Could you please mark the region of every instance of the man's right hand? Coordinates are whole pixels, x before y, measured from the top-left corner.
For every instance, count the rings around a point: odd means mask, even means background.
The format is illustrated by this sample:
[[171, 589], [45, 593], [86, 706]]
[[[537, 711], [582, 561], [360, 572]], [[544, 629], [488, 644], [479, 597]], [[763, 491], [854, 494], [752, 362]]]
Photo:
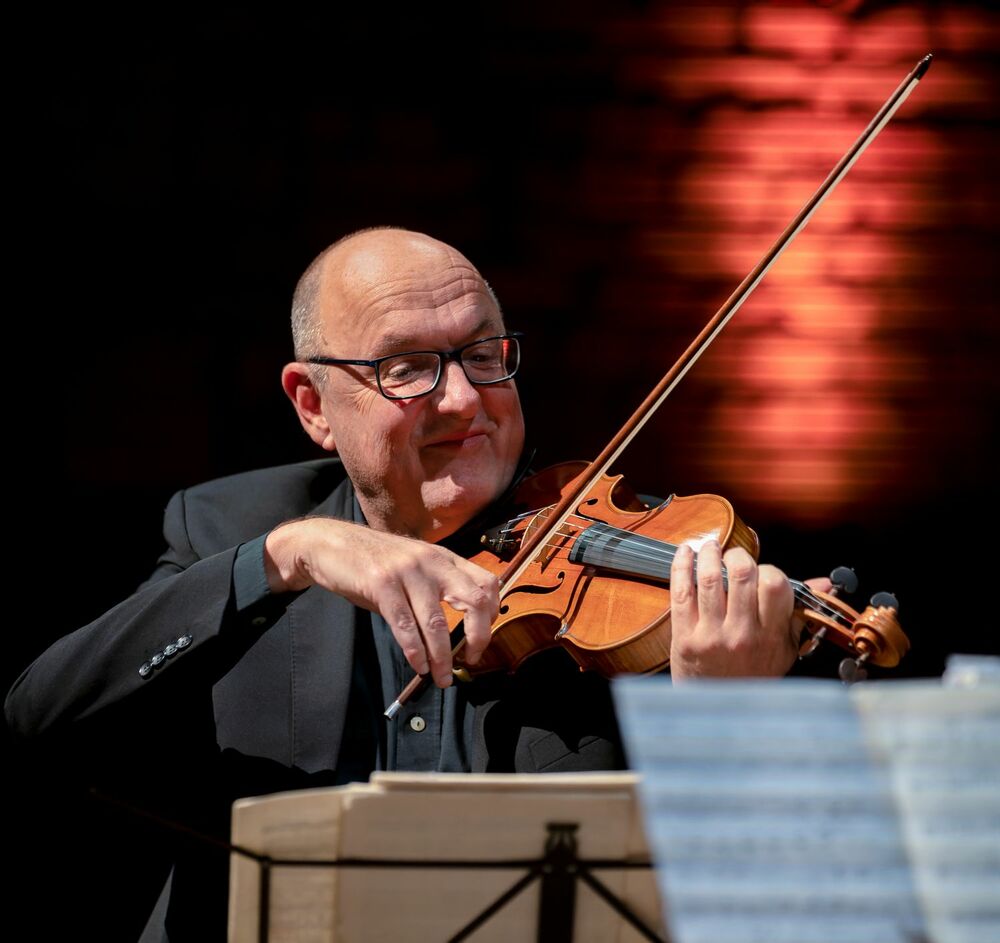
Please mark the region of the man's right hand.
[[274, 593], [302, 590], [314, 584], [345, 597], [358, 606], [381, 613], [412, 668], [421, 675], [431, 673], [437, 686], [446, 687], [452, 682], [451, 643], [441, 601], [464, 613], [466, 647], [462, 660], [475, 665], [490, 639], [490, 627], [499, 610], [498, 579], [491, 573], [440, 546], [331, 518], [308, 518], [281, 525], [266, 537], [264, 558], [269, 586]]

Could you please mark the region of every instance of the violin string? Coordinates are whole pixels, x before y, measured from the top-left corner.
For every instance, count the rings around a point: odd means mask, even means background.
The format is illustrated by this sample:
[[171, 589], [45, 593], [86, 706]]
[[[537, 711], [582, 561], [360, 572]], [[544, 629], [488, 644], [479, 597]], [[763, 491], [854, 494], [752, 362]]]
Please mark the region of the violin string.
[[[789, 579], [794, 598], [802, 604], [804, 608], [843, 624], [847, 623], [846, 617], [840, 612], [818, 597], [814, 595], [808, 587], [796, 581]], [[616, 551], [616, 556], [624, 562], [637, 561], [655, 563], [667, 562], [672, 563], [673, 554], [665, 554], [661, 557], [657, 555], [652, 556], [639, 553], [627, 553]], [[569, 558], [569, 550], [558, 545], [548, 545], [556, 551], [547, 558], [551, 560]], [[697, 580], [697, 565], [695, 565], [694, 574]]]
[[[610, 524], [604, 524], [624, 540], [615, 550], [615, 556], [624, 563], [665, 564], [668, 571], [673, 564], [678, 546], [667, 541], [657, 541], [653, 544], [653, 538], [644, 537]], [[845, 617], [828, 603], [816, 596], [810, 588], [799, 580], [788, 579], [793, 596], [808, 609], [837, 621], [845, 622]], [[595, 521], [581, 514], [569, 515], [582, 522], [583, 531], [556, 531], [542, 547], [555, 551], [547, 558], [551, 560], [562, 559], [569, 560], [570, 551], [564, 541], [574, 542]], [[695, 558], [694, 575], [697, 580], [698, 568], [697, 554]], [[520, 520], [532, 512], [527, 512], [515, 519]], [[538, 517], [545, 514], [545, 510], [538, 512]], [[559, 541], [552, 538], [564, 538]]]
[[[672, 565], [677, 546], [665, 541], [656, 541], [654, 546], [653, 538], [644, 538], [629, 531], [606, 524], [623, 542], [615, 549], [615, 555], [624, 562]], [[800, 581], [789, 579], [794, 597], [807, 608], [836, 620], [844, 620], [843, 614], [815, 595], [808, 586]], [[563, 552], [564, 541], [551, 542], [552, 538], [561, 538], [575, 541], [581, 532], [559, 530], [550, 536], [550, 541], [542, 546], [555, 551], [549, 559], [569, 558], [568, 549]], [[563, 523], [575, 519], [584, 530], [596, 521], [584, 515], [571, 513]], [[535, 516], [544, 520], [550, 515], [551, 506], [538, 511]], [[517, 516], [514, 520], [521, 520], [535, 513], [529, 511]], [[693, 570], [697, 577], [697, 561]]]
[[[595, 523], [603, 523], [598, 520], [579, 513], [571, 513], [565, 518], [564, 523], [568, 522], [572, 519], [576, 521], [580, 522], [580, 526], [589, 526]], [[537, 513], [537, 517], [543, 521], [548, 519], [551, 508], [547, 508]], [[515, 519], [516, 521], [528, 515], [521, 515]]]
[[[615, 528], [625, 539], [615, 550], [615, 556], [625, 563], [630, 562], [672, 565], [677, 549], [676, 545], [664, 541], [655, 546], [645, 543], [652, 538], [647, 538], [643, 541], [627, 542], [628, 537], [636, 538], [629, 532]], [[794, 597], [808, 608], [835, 619], [843, 618], [841, 613], [814, 594], [808, 586], [800, 581], [789, 579]], [[560, 556], [561, 544], [548, 544], [549, 547], [557, 550], [553, 558]], [[565, 533], [558, 535], [574, 539], [579, 535], [572, 533]], [[697, 576], [697, 561], [693, 569]], [[568, 549], [565, 554], [568, 560]]]

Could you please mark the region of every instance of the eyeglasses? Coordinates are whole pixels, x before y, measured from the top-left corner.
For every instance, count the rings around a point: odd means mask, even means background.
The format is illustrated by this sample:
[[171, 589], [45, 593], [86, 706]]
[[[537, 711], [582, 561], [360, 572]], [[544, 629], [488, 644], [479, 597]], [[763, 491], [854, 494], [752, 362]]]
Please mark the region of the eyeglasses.
[[306, 362], [311, 364], [337, 366], [366, 366], [374, 369], [379, 392], [386, 398], [392, 400], [410, 399], [430, 394], [438, 386], [446, 360], [459, 363], [470, 384], [482, 386], [500, 383], [512, 378], [518, 370], [520, 357], [519, 342], [522, 332], [512, 333], [477, 340], [451, 351], [415, 351], [391, 355], [371, 360], [339, 359], [318, 356], [308, 358]]

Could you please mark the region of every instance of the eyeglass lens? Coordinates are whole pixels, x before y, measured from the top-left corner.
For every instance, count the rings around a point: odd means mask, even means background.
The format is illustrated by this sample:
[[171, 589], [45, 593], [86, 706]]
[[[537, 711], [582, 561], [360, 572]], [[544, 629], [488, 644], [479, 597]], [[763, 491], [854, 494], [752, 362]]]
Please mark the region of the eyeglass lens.
[[[424, 352], [403, 354], [386, 358], [379, 365], [379, 383], [384, 394], [398, 398], [415, 397], [429, 392], [436, 386], [445, 355]], [[474, 384], [487, 384], [500, 382], [512, 376], [517, 370], [519, 359], [519, 346], [516, 338], [493, 338], [464, 347], [458, 355], [467, 379]]]

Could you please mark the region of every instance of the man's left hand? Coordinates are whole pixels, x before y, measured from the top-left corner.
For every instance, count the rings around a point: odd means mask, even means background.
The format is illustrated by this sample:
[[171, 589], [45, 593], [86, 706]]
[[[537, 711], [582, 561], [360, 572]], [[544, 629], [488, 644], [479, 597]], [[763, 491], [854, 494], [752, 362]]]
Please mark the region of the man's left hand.
[[[717, 543], [712, 541], [703, 546], [697, 556], [697, 581], [694, 572], [695, 553], [687, 546], [679, 546], [671, 571], [671, 611], [672, 615], [671, 674], [675, 681], [693, 677], [732, 676], [782, 676], [789, 670], [797, 657], [802, 624], [793, 615], [793, 592], [785, 574], [774, 566], [757, 564], [743, 548], [734, 548], [726, 552], [724, 558]], [[828, 579], [809, 580], [813, 588], [825, 591], [831, 587]], [[723, 561], [728, 579], [728, 591], [723, 582]]]

